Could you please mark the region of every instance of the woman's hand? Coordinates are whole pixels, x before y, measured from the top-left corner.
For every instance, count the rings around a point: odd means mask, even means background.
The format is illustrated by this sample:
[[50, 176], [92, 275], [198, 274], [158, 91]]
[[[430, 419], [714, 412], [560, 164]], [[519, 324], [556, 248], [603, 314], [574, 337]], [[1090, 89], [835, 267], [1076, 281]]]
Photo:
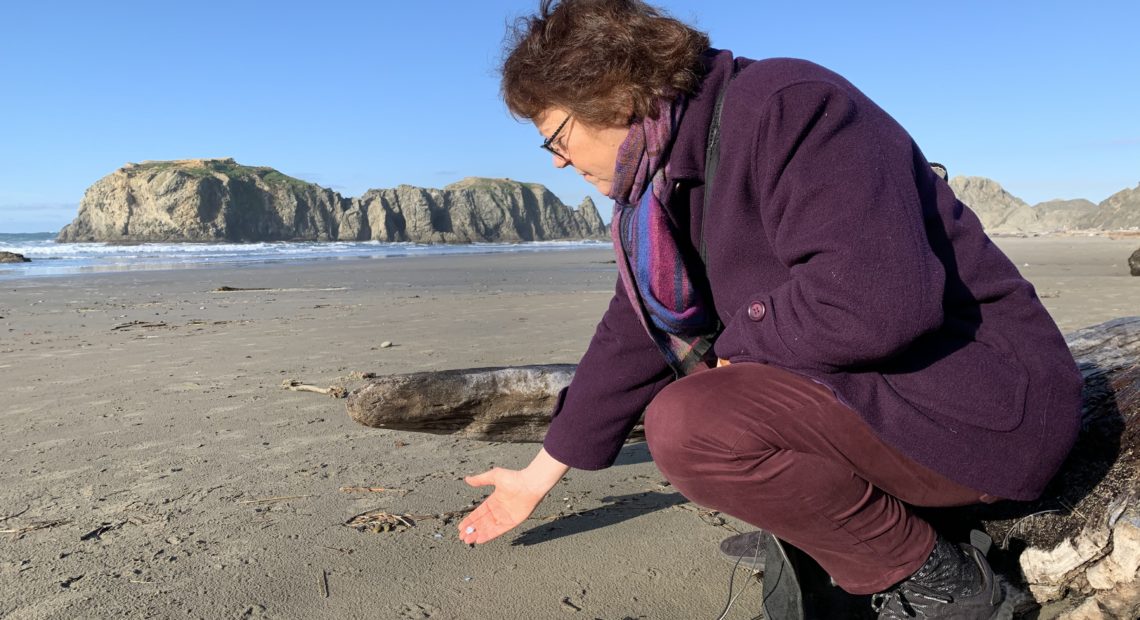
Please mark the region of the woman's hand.
[[526, 479], [524, 472], [496, 467], [486, 472], [465, 478], [466, 483], [475, 487], [493, 485], [496, 489], [485, 501], [463, 519], [458, 526], [460, 539], [466, 543], [485, 543], [522, 523], [534, 510], [544, 497], [548, 489], [534, 488], [532, 482]]
[[548, 455], [543, 448], [528, 467], [522, 470], [513, 470], [496, 467], [486, 472], [465, 478], [465, 482], [474, 487], [493, 485], [496, 489], [489, 497], [458, 524], [459, 537], [466, 544], [483, 544], [514, 528], [526, 519], [569, 468]]

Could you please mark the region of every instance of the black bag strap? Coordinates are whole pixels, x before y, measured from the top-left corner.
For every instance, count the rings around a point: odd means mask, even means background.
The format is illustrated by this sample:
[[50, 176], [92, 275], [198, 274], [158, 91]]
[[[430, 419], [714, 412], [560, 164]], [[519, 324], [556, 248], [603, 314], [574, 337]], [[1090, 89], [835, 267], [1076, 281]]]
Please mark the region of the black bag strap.
[[699, 255], [707, 270], [707, 256], [706, 233], [708, 221], [709, 205], [711, 198], [715, 176], [719, 163], [720, 150], [719, 146], [721, 118], [724, 100], [729, 86], [739, 72], [734, 60], [733, 70], [728, 80], [718, 94], [709, 128], [706, 150], [704, 177], [704, 186], [702, 210]]

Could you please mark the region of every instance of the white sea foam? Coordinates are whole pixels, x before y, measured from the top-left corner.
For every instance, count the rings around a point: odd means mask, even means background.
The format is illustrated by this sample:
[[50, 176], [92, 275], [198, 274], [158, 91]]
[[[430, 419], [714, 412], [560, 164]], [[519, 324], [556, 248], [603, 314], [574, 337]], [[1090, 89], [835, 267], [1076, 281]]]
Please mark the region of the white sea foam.
[[0, 265], [0, 280], [58, 275], [70, 275], [94, 272], [153, 269], [174, 269], [232, 263], [255, 263], [328, 259], [526, 252], [539, 251], [555, 251], [608, 246], [605, 241], [556, 241], [517, 243], [482, 243], [458, 245], [368, 242], [272, 242], [250, 243], [146, 243], [130, 245], [98, 243], [55, 243], [53, 234], [0, 234], [0, 251], [20, 253], [33, 261], [29, 263]]

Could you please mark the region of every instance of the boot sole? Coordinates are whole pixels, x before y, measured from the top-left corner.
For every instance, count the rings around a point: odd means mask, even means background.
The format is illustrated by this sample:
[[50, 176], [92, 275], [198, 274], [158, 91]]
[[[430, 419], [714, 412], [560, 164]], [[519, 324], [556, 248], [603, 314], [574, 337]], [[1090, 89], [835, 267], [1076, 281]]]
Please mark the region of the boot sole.
[[990, 620], [1012, 620], [1016, 617], [1037, 607], [1036, 601], [1027, 593], [1009, 582], [1003, 577], [997, 576], [998, 584], [1003, 594], [1003, 599], [995, 612], [990, 616]]

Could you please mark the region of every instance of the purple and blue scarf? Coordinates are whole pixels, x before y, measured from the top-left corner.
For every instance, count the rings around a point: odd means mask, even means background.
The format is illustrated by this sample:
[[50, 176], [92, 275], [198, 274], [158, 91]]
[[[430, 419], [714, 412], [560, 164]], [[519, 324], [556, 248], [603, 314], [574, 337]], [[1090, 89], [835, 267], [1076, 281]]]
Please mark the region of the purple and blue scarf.
[[621, 279], [637, 315], [671, 367], [681, 376], [712, 364], [712, 347], [719, 325], [715, 311], [694, 284], [678, 239], [679, 234], [672, 225], [666, 211], [673, 193], [669, 176], [668, 156], [686, 103], [683, 95], [672, 102], [662, 101], [658, 119], [643, 119], [633, 124], [626, 139], [619, 149], [615, 174], [609, 197], [615, 200], [611, 231]]

